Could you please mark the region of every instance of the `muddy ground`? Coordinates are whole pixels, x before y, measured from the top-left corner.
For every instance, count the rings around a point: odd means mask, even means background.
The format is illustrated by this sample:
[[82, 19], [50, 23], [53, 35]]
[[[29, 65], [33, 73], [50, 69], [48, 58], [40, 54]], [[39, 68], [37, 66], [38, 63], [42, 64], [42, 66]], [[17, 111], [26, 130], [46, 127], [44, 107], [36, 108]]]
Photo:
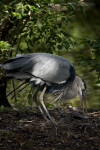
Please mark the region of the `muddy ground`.
[[88, 115], [92, 117], [83, 118], [79, 116], [78, 116], [72, 111], [68, 108], [56, 108], [54, 109], [49, 111], [51, 115], [56, 121], [57, 123], [57, 127], [56, 127], [50, 123], [51, 122], [46, 123], [39, 112], [31, 110], [32, 109], [22, 110], [22, 109], [15, 111], [8, 110], [0, 111], [0, 150], [100, 150], [100, 111], [96, 111], [90, 110], [89, 111]]

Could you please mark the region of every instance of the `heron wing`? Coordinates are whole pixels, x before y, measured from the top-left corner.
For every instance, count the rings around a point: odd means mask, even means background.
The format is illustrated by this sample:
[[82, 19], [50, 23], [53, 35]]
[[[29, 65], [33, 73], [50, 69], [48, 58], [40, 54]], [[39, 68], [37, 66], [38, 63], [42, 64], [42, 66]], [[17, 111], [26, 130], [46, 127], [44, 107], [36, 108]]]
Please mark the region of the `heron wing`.
[[27, 59], [25, 56], [26, 55], [23, 55], [18, 57], [12, 58], [4, 62], [2, 66], [5, 70], [14, 70], [19, 69], [25, 66], [25, 64], [26, 66], [29, 61], [30, 63], [31, 58], [28, 57]]
[[[42, 79], [42, 80], [53, 83], [57, 83], [65, 81], [69, 78], [70, 74], [70, 67], [72, 64], [66, 59], [62, 57], [55, 55], [44, 53], [36, 53], [31, 56], [32, 57], [31, 61], [26, 65], [28, 66], [23, 67], [22, 70], [23, 71], [25, 72], [27, 70], [28, 73], [32, 74], [32, 75]], [[26, 67], [29, 66], [28, 68]]]
[[31, 75], [39, 78], [45, 81], [52, 83], [57, 83], [65, 81], [70, 77], [70, 66], [72, 66], [74, 67], [68, 60], [60, 56], [44, 53], [33, 53], [29, 54], [23, 55], [19, 57], [16, 57], [7, 61], [3, 64], [3, 66], [6, 70], [10, 70], [10, 71], [14, 70], [18, 70], [18, 72], [23, 73], [21, 74], [27, 73]]

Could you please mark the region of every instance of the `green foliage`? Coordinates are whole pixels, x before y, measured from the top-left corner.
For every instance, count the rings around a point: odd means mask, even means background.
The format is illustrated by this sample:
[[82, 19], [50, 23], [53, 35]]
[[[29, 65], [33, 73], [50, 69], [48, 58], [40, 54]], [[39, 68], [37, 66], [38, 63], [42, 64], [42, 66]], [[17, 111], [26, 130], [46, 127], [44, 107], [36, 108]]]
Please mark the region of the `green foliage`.
[[6, 49], [8, 51], [10, 48], [11, 47], [9, 43], [8, 45], [8, 42], [4, 41], [0, 41], [0, 49], [3, 53]]
[[35, 91], [35, 90], [36, 89], [32, 88], [29, 93], [28, 96], [27, 100], [28, 98], [28, 103], [31, 107], [33, 104], [33, 97], [32, 93], [36, 92]]
[[[23, 53], [23, 49], [25, 54], [25, 52], [41, 51], [46, 52], [53, 53], [56, 49], [61, 50], [64, 48], [68, 50], [69, 49], [70, 49], [72, 45], [74, 45], [75, 42], [71, 35], [71, 27], [70, 23], [73, 21], [75, 8], [78, 7], [82, 9], [82, 3], [80, 3], [80, 0], [74, 0], [72, 4], [69, 0], [63, 0], [56, 1], [58, 0], [53, 0], [49, 1], [49, 0], [44, 1], [40, 0], [30, 1], [21, 0], [23, 1], [15, 0], [11, 1], [13, 2], [8, 2], [8, 3], [4, 0], [3, 2], [1, 1], [2, 6], [1, 7], [1, 14], [0, 12], [1, 20], [1, 25], [4, 25], [1, 27], [2, 33], [2, 39], [4, 40], [8, 40], [9, 42], [12, 46], [16, 45], [16, 51], [11, 50], [11, 54], [13, 51], [15, 56], [17, 52], [22, 53]], [[27, 44], [26, 50], [25, 48], [24, 50], [22, 46], [23, 41]], [[5, 36], [5, 31], [3, 30], [7, 30], [7, 36]]]
[[81, 44], [86, 44], [89, 48], [88, 52], [84, 54], [79, 54], [78, 59], [79, 64], [80, 64], [85, 67], [88, 66], [90, 66], [91, 70], [89, 71], [94, 71], [94, 69], [97, 73], [98, 77], [100, 77], [100, 35], [96, 35], [95, 37], [88, 37], [88, 38], [81, 41]]
[[[22, 0], [15, 0], [11, 1], [1, 0], [0, 13], [0, 18], [1, 22], [0, 24], [1, 40], [5, 42], [9, 41], [6, 43], [1, 43], [2, 50], [0, 50], [2, 54], [2, 58], [4, 58], [1, 63], [5, 60], [5, 55], [12, 57], [12, 56], [16, 56], [17, 53], [25, 53], [36, 52], [36, 51], [40, 52], [44, 52], [55, 53], [64, 49], [65, 51], [71, 49], [75, 44], [75, 40], [72, 36], [71, 31], [71, 24], [73, 20], [74, 22], [75, 16], [75, 10], [79, 8], [83, 11], [82, 7], [82, 3], [78, 0], [73, 0], [73, 2], [70, 2], [70, 0], [33, 0], [35, 1], [29, 0], [28, 1]], [[31, 106], [32, 104], [32, 97], [31, 92], [28, 97], [28, 102]], [[21, 97], [19, 97], [19, 99], [24, 99]], [[13, 46], [16, 49], [12, 49]], [[3, 44], [5, 45], [4, 47], [3, 49]], [[8, 46], [7, 48], [7, 44], [8, 42]]]
[[11, 50], [11, 45], [6, 41], [0, 41], [0, 62], [3, 60], [7, 59], [9, 55], [9, 50]]
[[5, 108], [2, 104], [0, 107], [1, 112], [2, 111], [6, 110], [5, 109]]

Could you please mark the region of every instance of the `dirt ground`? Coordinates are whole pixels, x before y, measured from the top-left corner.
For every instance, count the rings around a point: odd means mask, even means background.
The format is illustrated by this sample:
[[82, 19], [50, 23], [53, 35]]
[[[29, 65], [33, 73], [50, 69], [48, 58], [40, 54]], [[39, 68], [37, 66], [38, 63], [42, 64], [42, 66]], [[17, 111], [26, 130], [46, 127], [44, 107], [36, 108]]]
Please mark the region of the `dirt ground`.
[[54, 109], [49, 111], [52, 117], [56, 120], [57, 124], [57, 127], [56, 127], [50, 123], [51, 122], [46, 123], [39, 112], [27, 109], [27, 110], [12, 111], [10, 110], [0, 111], [0, 150], [81, 150], [100, 150], [100, 111], [96, 111], [90, 110], [89, 111], [88, 115], [92, 117], [87, 118], [83, 118], [75, 114], [68, 108], [56, 108]]

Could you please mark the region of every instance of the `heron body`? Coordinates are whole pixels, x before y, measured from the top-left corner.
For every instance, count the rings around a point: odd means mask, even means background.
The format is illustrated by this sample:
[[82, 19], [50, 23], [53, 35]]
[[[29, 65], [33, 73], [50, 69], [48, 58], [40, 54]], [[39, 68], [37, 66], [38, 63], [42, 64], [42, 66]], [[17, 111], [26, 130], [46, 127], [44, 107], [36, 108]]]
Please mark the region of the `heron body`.
[[50, 89], [50, 86], [52, 90], [53, 90], [61, 88], [74, 80], [75, 76], [75, 69], [72, 63], [66, 59], [60, 56], [50, 54], [46, 53], [30, 53], [32, 54], [28, 54], [13, 58], [3, 63], [2, 67], [6, 70], [6, 76], [12, 78], [10, 77], [23, 80], [24, 79], [29, 79], [30, 82], [33, 82], [34, 85], [38, 85], [42, 86], [44, 84], [48, 85]]
[[[53, 123], [53, 121], [43, 101], [43, 97], [46, 92], [60, 92], [65, 93], [61, 96], [67, 99], [70, 99], [76, 96], [78, 92], [77, 84], [75, 83], [79, 82], [79, 79], [76, 79], [79, 77], [75, 77], [75, 68], [73, 64], [70, 61], [63, 57], [56, 55], [45, 53], [32, 53], [30, 54], [23, 55], [13, 58], [12, 58], [4, 62], [1, 66], [2, 67], [5, 69], [6, 75], [6, 76], [10, 78], [14, 78], [22, 80], [28, 80], [32, 85], [36, 87], [36, 90], [34, 94], [33, 95], [33, 99], [46, 120], [48, 120], [48, 117]], [[43, 110], [39, 104], [38, 105], [37, 96], [37, 92], [41, 90], [43, 91], [39, 97], [39, 99], [43, 108]], [[80, 79], [82, 82], [83, 83], [82, 79]], [[67, 87], [70, 85], [70, 88]], [[46, 115], [44, 113], [45, 111]]]

